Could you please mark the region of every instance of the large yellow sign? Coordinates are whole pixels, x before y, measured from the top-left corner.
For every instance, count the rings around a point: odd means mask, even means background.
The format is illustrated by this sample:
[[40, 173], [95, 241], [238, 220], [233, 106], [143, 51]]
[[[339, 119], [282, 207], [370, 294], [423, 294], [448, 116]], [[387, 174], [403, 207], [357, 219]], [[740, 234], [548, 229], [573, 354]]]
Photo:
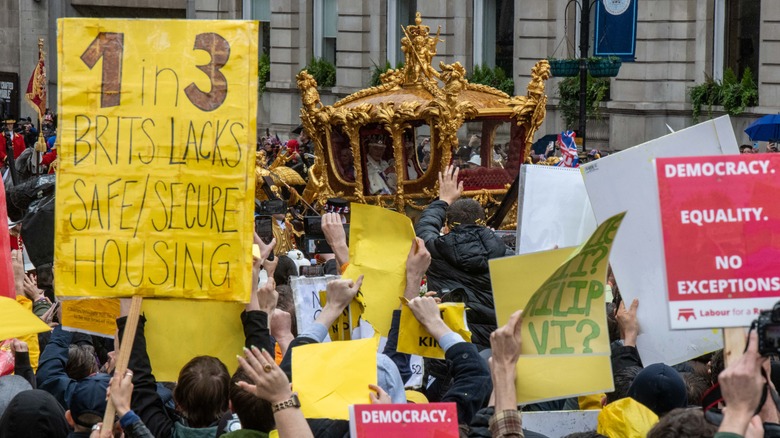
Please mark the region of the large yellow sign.
[[56, 203], [55, 282], [59, 295], [116, 297], [136, 295], [248, 301], [251, 277], [257, 87], [257, 24], [252, 22], [214, 21], [62, 19], [58, 20], [59, 92], [59, 161]]

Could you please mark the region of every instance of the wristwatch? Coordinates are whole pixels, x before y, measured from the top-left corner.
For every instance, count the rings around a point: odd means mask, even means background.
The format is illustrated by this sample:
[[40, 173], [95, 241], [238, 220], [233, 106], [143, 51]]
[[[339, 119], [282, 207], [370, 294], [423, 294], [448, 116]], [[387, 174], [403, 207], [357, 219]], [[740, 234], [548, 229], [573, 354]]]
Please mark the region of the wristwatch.
[[293, 407], [300, 408], [301, 404], [296, 393], [293, 393], [289, 399], [272, 405], [272, 412], [275, 413], [281, 410]]

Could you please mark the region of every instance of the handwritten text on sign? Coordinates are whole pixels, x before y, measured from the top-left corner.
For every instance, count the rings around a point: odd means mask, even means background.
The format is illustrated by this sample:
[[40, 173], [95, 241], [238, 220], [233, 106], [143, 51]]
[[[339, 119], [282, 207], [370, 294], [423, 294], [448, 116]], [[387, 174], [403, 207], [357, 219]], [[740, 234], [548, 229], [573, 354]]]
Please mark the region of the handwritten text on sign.
[[58, 293], [68, 296], [125, 296], [134, 295], [241, 300], [250, 292], [254, 151], [256, 125], [257, 27], [252, 22], [220, 21], [109, 20], [59, 19], [60, 134], [55, 263]]
[[534, 355], [579, 354], [609, 354], [608, 335], [604, 329], [606, 319], [604, 301], [604, 285], [610, 248], [624, 215], [619, 214], [605, 221], [594, 233], [586, 243], [547, 280], [531, 298], [523, 310], [522, 353]]
[[748, 326], [760, 310], [771, 308], [780, 296], [780, 280], [776, 266], [780, 253], [777, 241], [777, 230], [780, 225], [780, 205], [776, 200], [780, 187], [776, 172], [780, 167], [780, 157], [775, 154], [753, 156], [745, 155], [657, 159], [656, 164], [664, 241], [666, 275], [672, 328], [704, 328]]

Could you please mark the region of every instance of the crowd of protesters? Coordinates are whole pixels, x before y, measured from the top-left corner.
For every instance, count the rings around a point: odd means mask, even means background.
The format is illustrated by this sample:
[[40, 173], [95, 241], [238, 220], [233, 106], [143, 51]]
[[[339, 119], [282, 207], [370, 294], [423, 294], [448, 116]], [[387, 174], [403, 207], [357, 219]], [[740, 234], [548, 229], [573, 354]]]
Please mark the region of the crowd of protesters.
[[[627, 424], [641, 437], [695, 437], [780, 436], [776, 388], [777, 364], [758, 354], [756, 334], [751, 334], [745, 354], [724, 369], [724, 354], [717, 352], [679, 364], [644, 364], [636, 347], [640, 326], [659, 322], [637, 320], [638, 301], [623, 303], [615, 278], [609, 277], [613, 298], [607, 306], [615, 392], [594, 396], [564, 399], [518, 406], [514, 384], [521, 344], [522, 311], [513, 313], [507, 324], [498, 328], [487, 260], [513, 254], [486, 224], [484, 209], [475, 201], [463, 196], [457, 168], [451, 166], [439, 175], [439, 198], [426, 207], [416, 224], [416, 236], [406, 262], [405, 303], [394, 310], [388, 340], [377, 358], [377, 384], [366, 388], [367, 398], [374, 403], [454, 402], [456, 406], [461, 437], [538, 437], [544, 435], [523, 428], [521, 412], [602, 408], [621, 422], [599, 422], [597, 430], [570, 436], [626, 436]], [[291, 353], [296, 347], [325, 341], [329, 328], [359, 292], [363, 278], [329, 281], [326, 303], [313, 324], [300, 332], [296, 326], [289, 278], [298, 274], [296, 260], [284, 255], [271, 258], [276, 241], [268, 243], [254, 235], [261, 255], [254, 260], [251, 299], [240, 316], [246, 343], [237, 369], [231, 370], [215, 356], [195, 356], [180, 371], [176, 382], [159, 382], [155, 378], [146, 347], [144, 315], [139, 319], [127, 370], [119, 376], [114, 372], [116, 353], [123, 340], [129, 306], [124, 300], [114, 340], [62, 330], [56, 290], [25, 266], [21, 250], [11, 254], [18, 300], [28, 301], [32, 312], [53, 328], [37, 337], [40, 353], [35, 370], [27, 344], [15, 338], [4, 343], [15, 364], [0, 379], [0, 437], [85, 437], [89, 436], [166, 437], [265, 437], [275, 429], [281, 437], [349, 437], [349, 422], [339, 419], [305, 419], [292, 386]], [[400, 327], [400, 308], [405, 304], [444, 350], [445, 360], [425, 360], [423, 384], [407, 385], [412, 376], [410, 355], [396, 351]], [[322, 230], [334, 253], [318, 258], [327, 274], [340, 274], [350, 261], [343, 216], [336, 212], [323, 213]], [[312, 148], [304, 133], [284, 144], [268, 134], [259, 144], [270, 163], [284, 150], [297, 156], [304, 171]], [[470, 343], [444, 323], [437, 305], [444, 301], [466, 302], [468, 326], [473, 335]], [[104, 412], [112, 404], [117, 414], [115, 424], [102, 424]], [[719, 383], [716, 403], [703, 404], [702, 400], [713, 397], [710, 388]]]

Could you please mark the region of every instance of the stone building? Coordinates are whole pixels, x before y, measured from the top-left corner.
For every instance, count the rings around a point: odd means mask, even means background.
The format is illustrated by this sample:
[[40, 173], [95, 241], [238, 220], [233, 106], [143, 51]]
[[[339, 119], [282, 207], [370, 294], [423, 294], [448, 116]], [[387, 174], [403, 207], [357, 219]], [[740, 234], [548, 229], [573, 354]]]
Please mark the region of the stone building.
[[[515, 93], [524, 93], [532, 65], [541, 58], [577, 56], [569, 47], [577, 47], [578, 8], [559, 0], [121, 0], [0, 0], [5, 12], [0, 21], [0, 98], [4, 81], [16, 74], [19, 85], [24, 86], [35, 64], [37, 37], [45, 36], [48, 47], [51, 97], [56, 95], [56, 18], [73, 16], [250, 19], [261, 21], [260, 49], [270, 55], [270, 77], [260, 102], [258, 130], [276, 132], [283, 138], [297, 124], [300, 104], [294, 76], [314, 58], [324, 58], [336, 66], [335, 86], [320, 90], [326, 104], [367, 86], [376, 65], [395, 64], [403, 59], [400, 49], [401, 26], [413, 23], [415, 10], [421, 13], [425, 23], [435, 31], [441, 25], [441, 38], [434, 64], [460, 61], [470, 72], [475, 64], [503, 67], [515, 79]], [[759, 115], [779, 112], [775, 102], [780, 94], [780, 63], [773, 58], [780, 53], [780, 31], [775, 25], [780, 18], [780, 2], [765, 0], [638, 0], [636, 62], [624, 63], [618, 76], [610, 80], [609, 100], [602, 104], [601, 119], [588, 121], [588, 146], [616, 151], [668, 133], [668, 127], [677, 130], [692, 125], [690, 88], [710, 78], [720, 79], [729, 66], [739, 75], [750, 66], [759, 88], [758, 104], [733, 119], [739, 143], [749, 141], [741, 130]], [[548, 81], [549, 115], [538, 135], [558, 132], [565, 128], [557, 109], [557, 77]], [[26, 105], [18, 104], [22, 115], [31, 114]], [[723, 114], [716, 106], [711, 115]], [[703, 118], [710, 116], [705, 107]]]

